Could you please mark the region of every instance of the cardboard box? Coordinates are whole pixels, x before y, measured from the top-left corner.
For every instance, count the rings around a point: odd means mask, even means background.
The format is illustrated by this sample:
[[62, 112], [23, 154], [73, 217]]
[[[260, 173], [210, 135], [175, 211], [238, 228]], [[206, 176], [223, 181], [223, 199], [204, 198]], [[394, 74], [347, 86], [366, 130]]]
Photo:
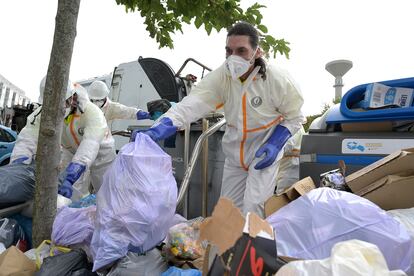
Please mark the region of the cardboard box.
[[414, 149], [408, 149], [396, 152], [346, 177], [347, 184], [353, 193], [368, 199], [376, 204], [383, 209], [387, 210], [391, 209], [408, 208], [414, 207], [414, 197], [412, 196], [414, 192]]
[[367, 85], [364, 99], [363, 104], [363, 108], [381, 108], [389, 106], [395, 106], [403, 108], [411, 107], [413, 101], [413, 97], [414, 91], [412, 88], [394, 87], [387, 86], [383, 84], [377, 83], [374, 83]]
[[[245, 220], [239, 209], [237, 209], [229, 199], [221, 198], [214, 209], [212, 216], [204, 220], [200, 227], [200, 241], [207, 240], [213, 245], [207, 250], [205, 258], [205, 264], [211, 264], [204, 266], [203, 275], [235, 275], [274, 275], [280, 267], [287, 263], [277, 258], [276, 246], [273, 229], [270, 224], [253, 213], [248, 213]], [[212, 252], [216, 252], [215, 257], [212, 256]]]
[[362, 189], [358, 191], [357, 195], [365, 198], [371, 201], [376, 204], [384, 210], [401, 209], [411, 208], [414, 207], [414, 200], [413, 196], [414, 192], [414, 172], [412, 171], [405, 175], [392, 175], [386, 176], [368, 185]]
[[16, 247], [12, 246], [9, 248], [0, 255], [0, 275], [12, 275], [29, 276], [34, 275], [36, 270], [36, 266], [34, 262], [30, 260], [27, 256]]
[[414, 169], [414, 148], [410, 149], [407, 149], [395, 152], [367, 166], [360, 170], [349, 175], [345, 178], [347, 184], [354, 193], [358, 193], [361, 189], [385, 176], [392, 175], [397, 175]]
[[341, 128], [343, 132], [389, 132], [393, 130], [393, 125], [391, 121], [384, 121], [380, 122], [363, 122], [345, 123], [341, 124]]
[[265, 202], [264, 206], [265, 216], [267, 217], [271, 215], [278, 210], [292, 201], [296, 199], [310, 191], [316, 188], [316, 187], [311, 177], [307, 177], [297, 182], [292, 186], [279, 195], [275, 195], [270, 198]]

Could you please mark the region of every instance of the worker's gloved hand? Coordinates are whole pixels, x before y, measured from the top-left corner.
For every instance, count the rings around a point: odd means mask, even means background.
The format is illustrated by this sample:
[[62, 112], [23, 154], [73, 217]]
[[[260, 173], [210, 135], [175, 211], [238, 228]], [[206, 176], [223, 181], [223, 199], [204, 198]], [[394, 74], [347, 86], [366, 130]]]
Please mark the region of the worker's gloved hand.
[[72, 196], [73, 191], [72, 184], [69, 182], [65, 180], [61, 186], [59, 187], [58, 192], [61, 195], [65, 197], [70, 199]]
[[29, 157], [25, 156], [18, 158], [13, 161], [12, 160], [12, 164], [21, 164], [25, 161], [29, 159]]
[[66, 172], [66, 176], [64, 180], [62, 185], [59, 188], [58, 193], [68, 198], [71, 198], [72, 194], [72, 186], [80, 177], [84, 172], [86, 170], [86, 166], [82, 164], [73, 162], [71, 162], [66, 169], [65, 174]]
[[135, 141], [136, 134], [139, 132], [143, 133], [151, 137], [151, 139], [157, 142], [161, 140], [163, 140], [173, 135], [177, 132], [177, 127], [175, 127], [170, 119], [166, 117], [163, 117], [159, 122], [159, 123], [144, 131], [136, 130], [132, 133], [131, 141]]
[[155, 120], [159, 120], [157, 119], [159, 118], [164, 114], [160, 111], [154, 111], [152, 114], [151, 116], [150, 114], [151, 120], [157, 121]]
[[141, 110], [139, 110], [136, 114], [137, 120], [139, 120], [150, 119], [151, 117], [149, 113], [145, 111]]
[[256, 164], [255, 169], [260, 170], [268, 167], [273, 164], [279, 153], [287, 141], [291, 136], [290, 131], [285, 127], [281, 125], [277, 125], [274, 131], [269, 139], [259, 149], [256, 153], [255, 158], [259, 158], [265, 153], [266, 155], [261, 161]]

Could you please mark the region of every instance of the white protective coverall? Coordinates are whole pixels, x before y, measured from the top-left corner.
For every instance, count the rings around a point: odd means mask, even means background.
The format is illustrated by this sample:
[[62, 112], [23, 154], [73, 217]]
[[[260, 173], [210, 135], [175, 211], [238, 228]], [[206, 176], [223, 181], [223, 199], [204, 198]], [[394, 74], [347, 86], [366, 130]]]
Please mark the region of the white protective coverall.
[[245, 213], [253, 211], [260, 215], [264, 215], [263, 207], [264, 203], [274, 192], [278, 167], [278, 161], [283, 155], [282, 149], [274, 164], [262, 170], [254, 169], [255, 164], [261, 160], [254, 157], [256, 152], [267, 140], [279, 123], [288, 129], [293, 136], [304, 121], [304, 117], [301, 112], [301, 107], [303, 103], [303, 98], [297, 86], [288, 74], [275, 66], [267, 66], [267, 77], [264, 81], [258, 73], [260, 67], [256, 67], [245, 81], [233, 80], [226, 72], [225, 63], [217, 69], [209, 73], [198, 85], [194, 87], [190, 94], [172, 108], [163, 116], [171, 119], [174, 125], [181, 130], [193, 122], [223, 106], [227, 127], [222, 141], [223, 149], [226, 157], [223, 175], [221, 195], [230, 199]]
[[[76, 91], [78, 98], [78, 103], [83, 113], [78, 110], [75, 113], [67, 117], [63, 125], [61, 143], [63, 151], [63, 160], [67, 160], [85, 165], [90, 171], [90, 180], [95, 190], [98, 191], [101, 185], [103, 176], [107, 168], [116, 157], [113, 139], [109, 132], [106, 121], [103, 114], [99, 108], [90, 102], [85, 89], [80, 89]], [[25, 163], [31, 162], [36, 153], [42, 107], [38, 107], [32, 114], [28, 116], [27, 123], [20, 133], [11, 156], [11, 162], [20, 157], [26, 156], [30, 158]], [[77, 199], [85, 194], [87, 190], [89, 182], [85, 182], [87, 178], [81, 177], [73, 186], [74, 189], [72, 199]]]
[[296, 133], [296, 134], [289, 139], [286, 144], [284, 148], [284, 153], [283, 157], [279, 162], [279, 168], [277, 177], [276, 182], [276, 194], [280, 194], [284, 191], [290, 187], [299, 180], [299, 176], [300, 150], [302, 138], [303, 134], [305, 134], [305, 130], [302, 126]]
[[136, 115], [139, 110], [138, 108], [126, 106], [122, 104], [115, 102], [113, 102], [108, 98], [107, 97], [106, 102], [102, 108], [101, 109], [104, 114], [108, 124], [112, 121], [115, 120], [135, 120], [137, 119], [137, 115]]

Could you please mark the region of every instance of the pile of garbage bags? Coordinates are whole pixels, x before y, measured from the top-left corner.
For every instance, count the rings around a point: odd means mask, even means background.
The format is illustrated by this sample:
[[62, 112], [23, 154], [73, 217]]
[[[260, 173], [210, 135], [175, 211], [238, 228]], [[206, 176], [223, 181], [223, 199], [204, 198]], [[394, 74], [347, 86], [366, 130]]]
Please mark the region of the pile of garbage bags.
[[[177, 196], [177, 184], [173, 175], [171, 158], [148, 136], [138, 133], [135, 141], [124, 146], [104, 177], [104, 181], [97, 195], [90, 195], [76, 202], [65, 202], [58, 210], [53, 226], [51, 238], [31, 249], [30, 233], [24, 219], [18, 216], [0, 219], [0, 275], [62, 275], [75, 276], [162, 275], [166, 276], [185, 275], [230, 275], [327, 275], [345, 276], [352, 275], [414, 275], [414, 208], [404, 209], [384, 210], [368, 199], [351, 192], [345, 180], [344, 170], [331, 171], [324, 175], [322, 188], [306, 187], [307, 181], [302, 181], [302, 189], [296, 188], [277, 196], [284, 204], [264, 219], [251, 212], [245, 216], [227, 199], [220, 199], [211, 217], [187, 220], [175, 213]], [[30, 200], [31, 188], [24, 186], [11, 201]], [[31, 169], [30, 165], [14, 168], [19, 172]], [[4, 186], [3, 191], [10, 193], [12, 188]]]

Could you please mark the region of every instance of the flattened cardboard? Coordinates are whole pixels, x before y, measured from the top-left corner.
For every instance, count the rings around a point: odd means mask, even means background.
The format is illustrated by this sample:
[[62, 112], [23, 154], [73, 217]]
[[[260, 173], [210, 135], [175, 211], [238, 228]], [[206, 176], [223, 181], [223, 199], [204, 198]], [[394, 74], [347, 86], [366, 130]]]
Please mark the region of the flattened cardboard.
[[410, 149], [407, 149], [395, 152], [381, 159], [346, 177], [346, 182], [349, 187], [355, 194], [359, 194], [365, 187], [382, 178], [389, 175], [397, 175], [414, 169], [414, 148]]
[[264, 232], [265, 233], [273, 239], [274, 239], [274, 232], [272, 228], [268, 222], [260, 218], [257, 214], [253, 213], [249, 213], [248, 220], [248, 232], [250, 236], [254, 238]]
[[381, 131], [386, 132], [392, 131], [393, 127], [393, 125], [391, 121], [385, 121], [381, 122], [365, 122], [349, 123], [345, 123], [341, 124], [341, 128], [343, 132], [377, 132]]
[[384, 210], [401, 209], [411, 208], [414, 207], [414, 200], [413, 196], [414, 192], [414, 171], [410, 171], [403, 175], [392, 175], [386, 176], [376, 181], [362, 189], [357, 194], [371, 201], [376, 204]]
[[288, 189], [279, 195], [275, 195], [271, 197], [265, 202], [264, 206], [265, 216], [267, 217], [271, 215], [275, 212], [289, 203], [310, 191], [316, 188], [314, 183], [311, 177], [307, 177], [297, 182], [292, 186]]
[[242, 236], [245, 220], [239, 209], [235, 207], [231, 200], [224, 198], [220, 198], [214, 209], [211, 217], [205, 219], [200, 226], [200, 241], [204, 240], [208, 240], [219, 248], [219, 254], [223, 253], [234, 245], [237, 240]]
[[30, 260], [27, 256], [16, 247], [12, 246], [9, 248], [0, 255], [0, 275], [18, 275], [25, 276], [34, 275], [36, 270], [36, 266], [34, 262]]

